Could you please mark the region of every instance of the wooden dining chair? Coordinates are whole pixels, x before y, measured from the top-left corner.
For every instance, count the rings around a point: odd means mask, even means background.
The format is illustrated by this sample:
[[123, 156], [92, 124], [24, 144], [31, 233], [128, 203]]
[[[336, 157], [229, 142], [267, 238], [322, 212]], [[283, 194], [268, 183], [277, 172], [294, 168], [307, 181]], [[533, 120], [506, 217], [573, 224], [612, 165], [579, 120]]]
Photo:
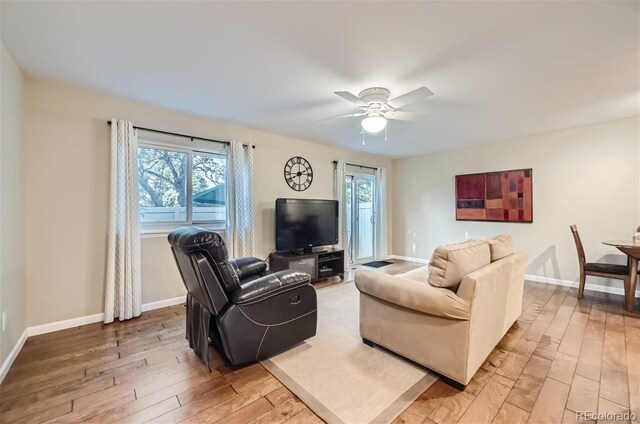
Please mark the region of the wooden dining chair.
[[623, 280], [626, 294], [630, 282], [629, 277], [629, 266], [605, 263], [590, 263], [586, 262], [585, 253], [576, 225], [571, 225], [570, 228], [574, 238], [578, 255], [580, 270], [580, 278], [578, 294], [578, 299], [583, 298], [585, 282], [587, 275], [595, 276], [605, 278], [618, 279]]

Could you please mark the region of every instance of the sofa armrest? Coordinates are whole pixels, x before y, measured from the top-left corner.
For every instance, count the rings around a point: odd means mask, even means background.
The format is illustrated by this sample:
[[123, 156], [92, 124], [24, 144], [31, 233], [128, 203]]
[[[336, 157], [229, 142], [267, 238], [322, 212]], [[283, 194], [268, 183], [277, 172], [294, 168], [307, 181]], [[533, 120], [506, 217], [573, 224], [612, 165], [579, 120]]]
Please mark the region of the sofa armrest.
[[510, 300], [512, 304], [514, 300], [521, 302], [522, 288], [524, 281], [524, 277], [527, 260], [527, 253], [523, 252], [516, 252], [487, 266], [473, 272], [464, 277], [457, 290], [457, 295], [471, 304], [472, 309], [483, 307], [480, 303], [484, 301], [494, 305], [500, 296], [507, 293], [518, 287], [520, 296]]
[[232, 294], [232, 301], [237, 304], [245, 304], [258, 302], [286, 291], [300, 287], [310, 283], [311, 277], [306, 273], [297, 271], [285, 270], [269, 274], [251, 281], [243, 285]]
[[458, 289], [457, 295], [471, 304], [471, 314], [469, 332], [468, 372], [472, 375], [482, 364], [486, 358], [521, 314], [524, 278], [527, 259], [527, 254], [523, 252], [518, 252], [494, 262], [464, 277]]
[[232, 266], [236, 272], [240, 281], [241, 281], [249, 277], [254, 276], [266, 271], [267, 266], [264, 260], [254, 257], [243, 257], [228, 261]]
[[432, 287], [427, 282], [423, 283], [408, 279], [372, 271], [361, 270], [356, 273], [355, 280], [356, 287], [361, 292], [379, 299], [413, 310], [432, 315], [453, 319], [468, 320], [470, 315], [470, 304], [459, 297], [452, 291], [448, 289]]

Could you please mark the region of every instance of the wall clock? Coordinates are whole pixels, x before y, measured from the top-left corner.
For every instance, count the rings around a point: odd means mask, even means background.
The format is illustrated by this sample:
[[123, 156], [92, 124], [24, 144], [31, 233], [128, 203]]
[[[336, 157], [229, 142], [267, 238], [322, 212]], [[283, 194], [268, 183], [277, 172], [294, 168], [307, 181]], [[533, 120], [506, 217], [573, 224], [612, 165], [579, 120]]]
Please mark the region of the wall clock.
[[299, 156], [295, 156], [287, 161], [284, 168], [284, 178], [288, 185], [293, 189], [297, 191], [304, 191], [310, 186], [313, 180], [313, 171], [309, 162], [305, 159]]

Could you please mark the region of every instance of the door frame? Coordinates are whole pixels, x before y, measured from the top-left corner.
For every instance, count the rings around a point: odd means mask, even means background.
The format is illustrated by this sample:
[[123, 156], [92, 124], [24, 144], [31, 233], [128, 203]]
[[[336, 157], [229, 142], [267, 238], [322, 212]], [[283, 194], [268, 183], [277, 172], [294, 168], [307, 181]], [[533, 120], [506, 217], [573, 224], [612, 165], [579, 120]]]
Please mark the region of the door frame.
[[345, 191], [346, 189], [346, 180], [351, 178], [351, 199], [349, 199], [351, 207], [351, 216], [346, 218], [350, 220], [351, 228], [350, 240], [348, 240], [347, 247], [349, 260], [349, 264], [355, 265], [375, 260], [375, 225], [374, 223], [375, 217], [372, 210], [372, 220], [371, 224], [372, 238], [372, 255], [365, 258], [358, 258], [359, 248], [359, 211], [356, 205], [358, 190], [356, 182], [357, 179], [371, 181], [372, 195], [371, 204], [373, 209], [375, 190], [375, 175], [359, 172], [347, 171], [345, 174]]

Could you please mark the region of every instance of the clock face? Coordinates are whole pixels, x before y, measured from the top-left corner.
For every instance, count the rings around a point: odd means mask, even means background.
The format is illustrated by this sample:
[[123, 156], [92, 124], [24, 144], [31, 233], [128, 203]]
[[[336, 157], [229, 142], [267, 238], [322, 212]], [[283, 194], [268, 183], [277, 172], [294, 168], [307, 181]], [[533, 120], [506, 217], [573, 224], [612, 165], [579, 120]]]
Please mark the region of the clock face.
[[288, 160], [284, 168], [284, 178], [288, 185], [293, 189], [297, 191], [304, 191], [311, 185], [313, 178], [313, 171], [309, 162], [302, 157], [296, 156]]

